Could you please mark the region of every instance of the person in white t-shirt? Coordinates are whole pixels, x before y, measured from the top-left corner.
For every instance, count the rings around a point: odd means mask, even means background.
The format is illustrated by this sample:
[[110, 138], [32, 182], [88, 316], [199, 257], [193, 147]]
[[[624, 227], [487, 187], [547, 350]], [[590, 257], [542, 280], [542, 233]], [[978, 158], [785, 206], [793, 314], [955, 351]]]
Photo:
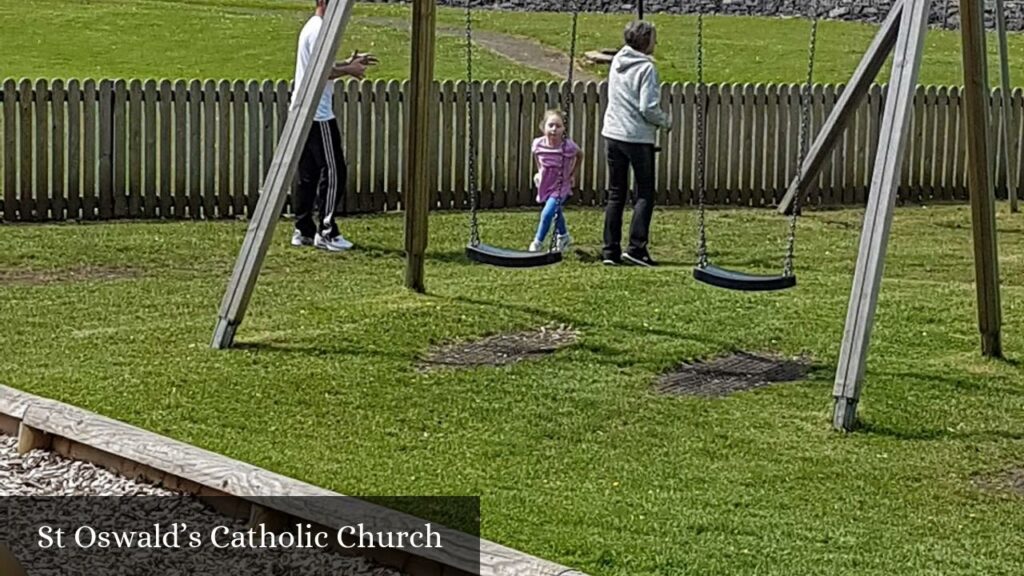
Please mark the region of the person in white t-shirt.
[[[313, 123], [301, 155], [298, 171], [298, 184], [293, 207], [296, 218], [292, 241], [292, 246], [312, 246], [329, 251], [344, 251], [354, 246], [341, 233], [335, 221], [335, 212], [339, 201], [344, 197], [347, 178], [347, 167], [341, 147], [340, 133], [333, 110], [334, 80], [345, 75], [362, 79], [367, 67], [378, 63], [373, 54], [360, 54], [356, 52], [348, 59], [334, 64], [317, 107]], [[323, 24], [323, 17], [329, 0], [316, 0], [316, 10], [302, 28], [298, 42], [292, 106], [295, 107], [294, 95], [298, 93], [312, 58], [313, 49]], [[319, 221], [314, 220], [314, 210], [318, 203], [320, 208]]]

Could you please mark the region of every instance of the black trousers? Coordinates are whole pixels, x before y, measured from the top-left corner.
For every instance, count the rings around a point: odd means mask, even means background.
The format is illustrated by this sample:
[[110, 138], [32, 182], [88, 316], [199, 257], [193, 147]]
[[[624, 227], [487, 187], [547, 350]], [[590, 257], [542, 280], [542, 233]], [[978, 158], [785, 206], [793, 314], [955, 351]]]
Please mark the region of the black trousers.
[[605, 212], [603, 257], [617, 259], [622, 255], [621, 242], [624, 207], [628, 197], [628, 179], [630, 166], [632, 168], [636, 185], [636, 198], [630, 230], [628, 252], [632, 255], [639, 257], [647, 255], [650, 225], [653, 212], [654, 200], [655, 153], [653, 144], [629, 143], [606, 138], [607, 163], [609, 170], [609, 182]]
[[[344, 197], [347, 178], [347, 167], [341, 147], [341, 140], [336, 118], [325, 121], [314, 121], [300, 158], [298, 170], [296, 195], [294, 199], [295, 227], [304, 236], [311, 237], [318, 232], [329, 239], [339, 234], [335, 220], [335, 213], [339, 203], [344, 207]], [[314, 211], [319, 205], [319, 220], [314, 220]]]

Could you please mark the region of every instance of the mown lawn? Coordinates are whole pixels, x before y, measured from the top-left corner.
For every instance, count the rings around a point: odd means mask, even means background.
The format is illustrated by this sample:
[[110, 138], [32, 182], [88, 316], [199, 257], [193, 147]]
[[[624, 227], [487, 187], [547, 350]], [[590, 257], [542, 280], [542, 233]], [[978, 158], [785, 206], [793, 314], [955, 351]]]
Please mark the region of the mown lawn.
[[[306, 0], [21, 0], [0, 5], [0, 77], [55, 78], [143, 78], [292, 79], [295, 40], [313, 2]], [[706, 18], [706, 79], [710, 82], [802, 82], [806, 74], [806, 56], [809, 25], [807, 20], [714, 16]], [[382, 61], [370, 78], [407, 78], [409, 70], [409, 33], [365, 22], [367, 17], [409, 17], [408, 6], [357, 4], [341, 47], [342, 56], [354, 49], [377, 52]], [[845, 83], [877, 28], [873, 25], [826, 21], [820, 25], [815, 78], [822, 83]], [[479, 9], [474, 12], [476, 27], [527, 37], [568, 53], [570, 14], [509, 13]], [[655, 14], [650, 17], [660, 28], [657, 56], [664, 81], [694, 81], [695, 17]], [[926, 54], [919, 81], [924, 84], [961, 85], [960, 32], [932, 30], [926, 38]], [[630, 15], [582, 14], [579, 27], [580, 51], [620, 46], [622, 29]], [[480, 49], [475, 62], [477, 78], [533, 80], [552, 77]], [[456, 80], [466, 77], [462, 38], [439, 33], [435, 77]], [[1012, 81], [1018, 86], [1024, 76], [1024, 36], [1014, 33], [1009, 38]], [[465, 25], [462, 10], [442, 7], [438, 11], [438, 24], [458, 28]], [[999, 82], [995, 38], [990, 36], [991, 84]], [[604, 74], [604, 68], [593, 68], [595, 74]]]
[[[21, 389], [67, 402], [349, 495], [481, 495], [484, 537], [601, 576], [704, 574], [1020, 574], [1024, 566], [1024, 499], [1013, 494], [979, 490], [972, 479], [1024, 466], [1024, 380], [1019, 363], [1024, 349], [1024, 216], [998, 214], [1006, 361], [985, 360], [978, 353], [969, 211], [966, 207], [901, 208], [896, 216], [861, 410], [862, 430], [847, 436], [830, 430], [831, 387], [857, 248], [861, 211], [812, 212], [800, 221], [797, 249], [800, 286], [785, 293], [737, 294], [697, 285], [689, 275], [695, 236], [693, 211], [657, 211], [652, 252], [667, 265], [657, 269], [608, 268], [573, 257], [553, 268], [513, 271], [471, 265], [460, 255], [467, 234], [464, 214], [432, 214], [426, 296], [403, 290], [402, 216], [390, 215], [345, 220], [342, 227], [359, 248], [342, 256], [287, 247], [290, 224], [281, 222], [234, 351], [208, 348], [221, 297], [246, 228], [243, 222], [18, 225], [0, 228], [0, 381]], [[660, 396], [651, 392], [652, 378], [680, 362], [735, 350], [772, 351], [814, 359], [810, 379], [717, 399]], [[579, 343], [543, 360], [474, 371], [421, 373], [414, 364], [431, 344], [548, 324], [568, 324], [582, 332]], [[782, 257], [785, 221], [767, 212], [715, 212], [709, 215], [712, 257], [721, 264], [770, 271]], [[516, 246], [528, 243], [536, 213], [483, 214], [485, 240]], [[568, 219], [582, 251], [595, 252], [602, 224], [599, 211], [572, 209]]]

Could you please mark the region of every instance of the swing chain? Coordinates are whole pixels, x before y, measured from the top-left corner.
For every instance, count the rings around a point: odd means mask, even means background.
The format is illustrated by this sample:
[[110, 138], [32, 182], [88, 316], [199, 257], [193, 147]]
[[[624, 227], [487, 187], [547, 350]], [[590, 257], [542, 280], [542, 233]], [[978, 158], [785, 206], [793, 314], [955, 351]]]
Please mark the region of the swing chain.
[[[573, 1], [573, 7], [569, 59], [566, 86], [562, 99], [562, 110], [565, 120], [565, 129], [560, 150], [560, 160], [559, 175], [556, 189], [560, 194], [564, 181], [565, 155], [566, 139], [570, 137], [572, 131], [570, 127], [572, 119], [570, 115], [571, 108], [574, 103], [573, 90], [574, 63], [577, 46], [577, 32], [579, 8], [579, 1]], [[549, 251], [557, 251], [557, 230], [554, 224], [557, 219], [558, 211], [561, 207], [562, 199], [558, 199], [559, 206], [552, 216], [551, 237], [549, 243]]]
[[[816, 50], [816, 41], [818, 25], [818, 1], [813, 1], [810, 6], [811, 13], [811, 26], [808, 50], [807, 75], [806, 83], [801, 91], [801, 111], [798, 168], [801, 172], [807, 151], [813, 80], [813, 72]], [[800, 212], [800, 203], [802, 194], [798, 190], [795, 196], [789, 223], [789, 231], [787, 239], [787, 250], [784, 262], [783, 276], [792, 276], [795, 248], [796, 223]], [[802, 175], [798, 174], [798, 182]]]
[[475, 140], [476, 130], [472, 68], [472, 25], [471, 0], [465, 0], [465, 25], [467, 76], [466, 92], [468, 124], [468, 181], [471, 199], [470, 245], [475, 246], [480, 245], [480, 239], [478, 217], [478, 192], [476, 184], [476, 165], [477, 149]]
[[697, 76], [697, 100], [698, 98], [696, 133], [696, 184], [698, 188], [698, 197], [699, 201], [698, 220], [699, 239], [698, 246], [698, 267], [703, 268], [708, 267], [707, 245], [705, 215], [705, 198], [706, 192], [705, 169], [705, 132], [706, 112], [708, 99], [706, 88], [704, 84], [703, 37], [703, 13], [698, 13], [697, 18], [696, 72]]

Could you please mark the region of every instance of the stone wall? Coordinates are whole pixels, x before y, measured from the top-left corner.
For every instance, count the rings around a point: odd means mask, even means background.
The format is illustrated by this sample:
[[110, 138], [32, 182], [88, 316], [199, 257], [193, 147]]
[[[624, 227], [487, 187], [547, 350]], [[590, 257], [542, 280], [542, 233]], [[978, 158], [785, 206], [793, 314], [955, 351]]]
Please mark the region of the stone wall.
[[[679, 0], [644, 0], [645, 14], [656, 13], [716, 13], [736, 15], [755, 15], [788, 17], [809, 15], [810, 9], [816, 9], [820, 16], [832, 19], [878, 23], [884, 18], [893, 0], [819, 0], [815, 2], [792, 0], [693, 0], [686, 2]], [[521, 11], [569, 11], [575, 0], [469, 0], [474, 8]], [[930, 21], [934, 27], [956, 28], [959, 23], [959, 0], [932, 0]], [[610, 0], [577, 0], [581, 11], [620, 12], [636, 12], [635, 0], [620, 1]], [[1024, 31], [1024, 0], [1004, 0], [1007, 28], [1012, 31]], [[994, 31], [994, 0], [986, 0], [986, 26]], [[464, 0], [437, 0], [439, 5], [459, 7], [465, 7]], [[361, 0], [373, 3], [408, 3], [409, 0]]]

